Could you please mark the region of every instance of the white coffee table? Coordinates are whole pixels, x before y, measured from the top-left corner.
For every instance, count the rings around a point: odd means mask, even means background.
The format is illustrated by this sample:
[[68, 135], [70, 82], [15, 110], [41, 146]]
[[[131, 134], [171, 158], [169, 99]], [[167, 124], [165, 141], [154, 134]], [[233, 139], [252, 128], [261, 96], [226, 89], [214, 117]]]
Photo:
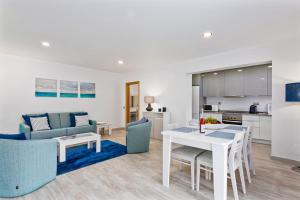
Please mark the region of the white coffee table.
[[65, 162], [66, 160], [66, 149], [71, 146], [74, 146], [83, 144], [87, 144], [87, 147], [90, 148], [92, 147], [93, 142], [96, 142], [96, 152], [100, 152], [101, 150], [101, 136], [98, 134], [91, 132], [88, 133], [78, 134], [71, 136], [66, 136], [54, 138], [55, 139], [58, 141], [58, 150], [59, 162]]

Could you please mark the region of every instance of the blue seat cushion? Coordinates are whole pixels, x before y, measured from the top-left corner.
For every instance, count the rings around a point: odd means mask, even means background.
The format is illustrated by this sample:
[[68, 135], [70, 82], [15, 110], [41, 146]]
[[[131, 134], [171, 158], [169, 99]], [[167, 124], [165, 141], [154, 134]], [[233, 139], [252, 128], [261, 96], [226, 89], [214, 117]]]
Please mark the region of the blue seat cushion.
[[76, 116], [81, 116], [88, 115], [88, 113], [86, 112], [72, 112], [74, 113], [70, 113], [70, 119], [71, 127], [75, 127], [76, 125], [75, 115]]
[[34, 118], [47, 117], [49, 128], [50, 126], [50, 130], [52, 128], [50, 124], [49, 123], [49, 118], [48, 113], [44, 113], [42, 114], [30, 114], [22, 115], [23, 118], [25, 122], [30, 128], [31, 131], [33, 131], [30, 118]]
[[67, 128], [67, 135], [72, 135], [84, 133], [90, 132], [94, 132], [95, 131], [94, 129], [95, 127], [91, 125], [86, 125], [88, 126], [71, 127]]
[[143, 118], [139, 120], [134, 122], [128, 123], [127, 127], [128, 125], [128, 127], [137, 125], [145, 123], [149, 121], [147, 118], [143, 117]]
[[0, 134], [0, 139], [4, 139], [17, 140], [26, 140], [26, 137], [24, 133], [21, 133], [17, 134]]
[[45, 130], [39, 131], [35, 131], [31, 132], [31, 138], [32, 140], [39, 139], [50, 139], [52, 138], [66, 136], [67, 134], [67, 129], [65, 128], [61, 128], [59, 129]]

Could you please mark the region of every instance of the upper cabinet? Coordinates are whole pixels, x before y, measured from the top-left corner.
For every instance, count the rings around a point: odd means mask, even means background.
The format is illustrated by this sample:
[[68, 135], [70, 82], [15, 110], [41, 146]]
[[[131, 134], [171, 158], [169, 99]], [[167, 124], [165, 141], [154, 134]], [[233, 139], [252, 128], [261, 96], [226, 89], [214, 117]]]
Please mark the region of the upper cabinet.
[[267, 81], [268, 79], [267, 84], [267, 95], [271, 96], [272, 94], [272, 68], [270, 67], [268, 67], [267, 72]]
[[236, 69], [221, 71], [202, 74], [203, 86], [203, 97], [227, 97], [250, 96], [263, 96], [272, 95], [272, 68], [269, 68], [268, 65], [261, 65], [263, 66], [258, 66]]
[[244, 71], [244, 88], [245, 96], [259, 96], [268, 95], [267, 78], [268, 78], [267, 73], [267, 69], [269, 69], [265, 66], [256, 66], [258, 67], [253, 67], [245, 68]]
[[225, 71], [225, 96], [229, 96], [227, 97], [234, 96], [243, 96], [244, 94], [244, 77], [243, 70], [241, 69], [233, 69], [235, 70], [231, 70]]
[[223, 97], [225, 94], [225, 89], [224, 84], [225, 80], [225, 76], [224, 72], [217, 72], [213, 73], [209, 73], [203, 74], [203, 96], [206, 97]]

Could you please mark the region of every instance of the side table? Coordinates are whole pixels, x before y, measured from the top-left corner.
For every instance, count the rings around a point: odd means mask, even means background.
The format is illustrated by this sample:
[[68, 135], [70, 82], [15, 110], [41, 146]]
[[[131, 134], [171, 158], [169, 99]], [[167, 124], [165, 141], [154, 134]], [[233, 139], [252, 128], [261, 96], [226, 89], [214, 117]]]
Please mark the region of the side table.
[[97, 122], [97, 126], [96, 124], [97, 128], [97, 134], [100, 134], [100, 130], [103, 128], [105, 129], [103, 130], [108, 129], [109, 133], [110, 136], [112, 132], [111, 128], [111, 124], [107, 122]]

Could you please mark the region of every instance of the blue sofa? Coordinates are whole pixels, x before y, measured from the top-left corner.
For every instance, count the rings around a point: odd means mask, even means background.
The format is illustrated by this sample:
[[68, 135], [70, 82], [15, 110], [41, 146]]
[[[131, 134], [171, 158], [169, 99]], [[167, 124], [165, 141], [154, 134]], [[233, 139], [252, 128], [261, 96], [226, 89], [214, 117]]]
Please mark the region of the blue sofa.
[[56, 178], [57, 162], [57, 141], [53, 139], [49, 140], [16, 140], [0, 139], [0, 197], [15, 197], [27, 194], [41, 187]]
[[[90, 120], [90, 125], [77, 127], [71, 127], [71, 122], [70, 113], [68, 112], [65, 112], [61, 113], [48, 113], [50, 127], [53, 129], [49, 130], [35, 131], [31, 131], [29, 126], [24, 122], [19, 125], [19, 131], [23, 133], [25, 133], [27, 139], [49, 139], [57, 137], [74, 135], [77, 134], [91, 132], [95, 132], [96, 134], [96, 121], [92, 120]], [[38, 114], [32, 114], [31, 116], [40, 115]]]
[[130, 122], [127, 126], [127, 132], [126, 139], [127, 147], [127, 151], [129, 154], [132, 153], [139, 153], [148, 152], [149, 150], [150, 141], [151, 127], [152, 123], [149, 121], [144, 123], [138, 124], [134, 123], [130, 124]]

